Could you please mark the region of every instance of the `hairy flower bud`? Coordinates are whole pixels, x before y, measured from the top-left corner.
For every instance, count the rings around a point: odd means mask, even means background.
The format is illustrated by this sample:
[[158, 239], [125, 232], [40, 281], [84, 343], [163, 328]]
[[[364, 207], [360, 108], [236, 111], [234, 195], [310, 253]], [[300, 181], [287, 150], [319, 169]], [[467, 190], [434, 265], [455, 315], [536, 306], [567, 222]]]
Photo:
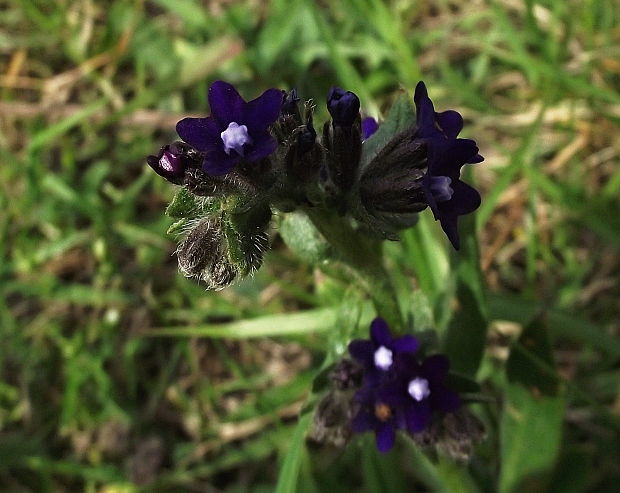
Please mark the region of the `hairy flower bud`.
[[177, 249], [177, 254], [180, 270], [185, 276], [198, 279], [205, 283], [208, 290], [219, 290], [225, 288], [238, 278], [242, 278], [258, 269], [262, 263], [263, 255], [268, 246], [268, 238], [265, 230], [272, 215], [268, 207], [259, 206], [242, 213], [230, 213], [225, 211], [219, 214], [201, 219], [195, 223]]
[[[347, 194], [351, 189], [357, 178], [362, 146], [360, 120], [358, 117], [351, 127], [335, 126], [326, 123], [324, 127], [323, 139], [328, 151], [327, 156], [327, 177], [336, 189], [336, 193]], [[327, 189], [332, 188], [328, 186]]]
[[220, 290], [231, 284], [238, 275], [238, 270], [230, 260], [227, 253], [225, 239], [223, 234], [221, 218], [217, 218], [205, 218], [199, 221], [190, 231], [187, 236], [179, 245], [177, 249], [177, 254], [180, 271], [187, 277], [195, 278], [205, 283], [208, 290]]
[[298, 104], [300, 100], [296, 89], [294, 87], [290, 92], [282, 91], [283, 95], [283, 100], [281, 110], [281, 115], [286, 115], [299, 116], [299, 111]]
[[323, 158], [324, 151], [317, 142], [317, 134], [310, 115], [305, 125], [298, 127], [292, 137], [286, 153], [285, 160], [286, 170], [293, 176], [295, 183], [303, 183], [314, 182], [319, 169], [319, 165]]
[[425, 209], [427, 205], [423, 182], [426, 170], [427, 155], [425, 142], [415, 139], [413, 128], [396, 135], [374, 158], [364, 169], [359, 179], [359, 199], [362, 205], [355, 213], [357, 219], [371, 230], [391, 239], [395, 233], [416, 223], [417, 213]]

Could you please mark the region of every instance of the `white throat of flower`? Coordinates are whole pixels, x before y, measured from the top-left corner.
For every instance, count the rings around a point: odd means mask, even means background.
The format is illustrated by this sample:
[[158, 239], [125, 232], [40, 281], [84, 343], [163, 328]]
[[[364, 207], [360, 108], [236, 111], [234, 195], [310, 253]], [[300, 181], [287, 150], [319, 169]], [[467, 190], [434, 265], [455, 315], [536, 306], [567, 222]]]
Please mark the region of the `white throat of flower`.
[[450, 187], [451, 183], [451, 178], [444, 176], [431, 176], [429, 188], [433, 196], [437, 202], [442, 202], [450, 200], [455, 191]]
[[223, 142], [225, 152], [229, 155], [231, 150], [236, 151], [240, 156], [244, 157], [244, 151], [243, 146], [246, 144], [252, 144], [252, 138], [248, 135], [248, 131], [246, 125], [240, 125], [235, 122], [231, 122], [228, 126], [228, 128], [221, 133], [221, 138]]
[[374, 353], [374, 362], [376, 367], [386, 372], [391, 366], [393, 362], [393, 358], [392, 351], [384, 346], [380, 346]]
[[413, 399], [419, 402], [425, 399], [430, 395], [429, 382], [423, 378], [417, 377], [410, 381], [408, 385], [408, 392]]

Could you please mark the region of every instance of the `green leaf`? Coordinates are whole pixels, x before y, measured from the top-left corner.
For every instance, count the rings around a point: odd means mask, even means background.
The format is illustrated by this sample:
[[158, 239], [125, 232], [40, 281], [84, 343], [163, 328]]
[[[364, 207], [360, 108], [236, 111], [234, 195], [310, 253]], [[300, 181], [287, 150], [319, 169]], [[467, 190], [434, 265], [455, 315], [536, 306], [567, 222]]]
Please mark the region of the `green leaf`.
[[599, 350], [616, 360], [620, 357], [620, 341], [603, 328], [570, 312], [556, 309], [550, 309], [535, 301], [524, 300], [514, 296], [498, 295], [489, 295], [489, 307], [491, 320], [508, 320], [517, 322], [523, 325], [529, 324], [537, 314], [544, 310], [547, 318], [548, 329], [552, 337], [567, 339], [590, 346]]
[[188, 223], [190, 222], [187, 218], [183, 218], [174, 222], [167, 230], [167, 234], [171, 236], [177, 236], [183, 234], [187, 229]]
[[279, 232], [283, 240], [290, 249], [302, 260], [310, 264], [317, 264], [333, 256], [333, 250], [331, 246], [313, 224], [306, 214], [299, 212], [292, 212], [284, 215], [279, 224]]
[[546, 328], [544, 324], [544, 318], [541, 316], [532, 321], [523, 331], [517, 342], [513, 345], [506, 368], [507, 376], [510, 382], [520, 383], [536, 392], [541, 392], [545, 394], [556, 394], [558, 386], [558, 378], [554, 370], [553, 358]]
[[323, 308], [294, 313], [272, 315], [246, 320], [241, 320], [224, 324], [210, 324], [194, 326], [189, 328], [175, 327], [169, 327], [152, 329], [146, 333], [147, 336], [200, 337], [205, 337], [235, 339], [284, 336], [296, 334], [305, 334], [317, 332], [322, 332], [332, 329], [336, 321], [339, 312], [339, 308]]
[[[514, 493], [524, 491], [531, 493], [547, 491], [546, 486], [560, 450], [561, 432], [565, 405], [564, 392], [559, 393], [551, 351], [542, 317], [538, 317], [525, 328], [518, 341], [514, 343], [506, 367], [508, 380], [505, 403], [501, 423], [501, 446], [503, 468], [500, 475], [500, 493]], [[531, 447], [536, 446], [533, 454]]]
[[466, 393], [467, 394], [475, 394], [480, 393], [481, 389], [479, 384], [475, 380], [471, 379], [464, 375], [458, 373], [450, 372], [447, 378], [446, 385], [460, 394]]
[[517, 493], [525, 491], [529, 493], [544, 493], [547, 489], [549, 476], [555, 464], [560, 449], [565, 401], [563, 394], [556, 397], [536, 395], [526, 387], [516, 383], [508, 385], [505, 395], [506, 398], [501, 421], [500, 438], [501, 443], [502, 469], [500, 475], [500, 493]]
[[170, 217], [175, 219], [186, 218], [194, 218], [199, 215], [201, 207], [196, 197], [184, 187], [182, 187], [177, 192], [168, 206], [165, 213]]
[[593, 467], [591, 453], [584, 450], [575, 448], [567, 450], [559, 460], [550, 483], [549, 493], [581, 493], [592, 490], [587, 488], [591, 482], [595, 472]]
[[293, 435], [290, 441], [290, 445], [285, 457], [283, 464], [280, 471], [275, 493], [295, 493], [297, 490], [297, 481], [300, 469], [302, 456], [305, 445], [305, 434], [310, 422], [312, 415], [309, 413], [304, 415], [300, 418]]
[[475, 216], [466, 216], [461, 218], [461, 251], [455, 253], [453, 257], [456, 274], [457, 289], [456, 294], [458, 305], [450, 322], [444, 341], [444, 351], [451, 361], [451, 366], [453, 370], [468, 376], [474, 376], [479, 368], [485, 348], [488, 323], [482, 276], [479, 265], [479, 255], [475, 232]]
[[412, 101], [408, 94], [403, 92], [395, 101], [385, 121], [381, 123], [378, 130], [368, 139], [363, 143], [360, 170], [364, 169], [388, 142], [396, 135], [409, 128], [413, 127], [415, 123], [415, 112], [413, 108]]

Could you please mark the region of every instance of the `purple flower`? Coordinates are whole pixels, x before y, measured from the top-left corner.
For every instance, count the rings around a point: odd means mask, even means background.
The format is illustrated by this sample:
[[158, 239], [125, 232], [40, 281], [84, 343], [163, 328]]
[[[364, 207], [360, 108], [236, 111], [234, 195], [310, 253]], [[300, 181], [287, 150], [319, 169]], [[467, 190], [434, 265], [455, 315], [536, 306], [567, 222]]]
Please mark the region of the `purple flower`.
[[332, 117], [334, 126], [348, 127], [352, 126], [359, 113], [360, 105], [360, 100], [354, 93], [335, 86], [329, 90], [327, 97], [327, 105], [329, 113]]
[[221, 81], [215, 81], [208, 90], [208, 99], [212, 114], [205, 118], [186, 118], [178, 122], [176, 128], [179, 135], [183, 140], [199, 151], [206, 153], [202, 166], [204, 171], [212, 175], [220, 175], [227, 174], [242, 160], [251, 162], [258, 161], [273, 153], [277, 147], [277, 140], [269, 133], [269, 128], [277, 119], [280, 113], [283, 96], [279, 89], [269, 89], [256, 99], [246, 102], [231, 84]]
[[433, 104], [428, 95], [424, 84], [421, 80], [416, 87], [414, 98], [416, 106], [416, 118], [417, 128], [415, 137], [426, 142], [427, 152], [427, 172], [423, 179], [423, 186], [426, 200], [432, 211], [436, 220], [439, 220], [444, 231], [457, 251], [460, 245], [457, 223], [458, 216], [470, 213], [478, 208], [481, 201], [479, 194], [474, 188], [459, 180], [462, 165], [480, 163], [484, 158], [478, 154], [478, 148], [474, 140], [456, 138], [464, 125], [462, 117], [458, 112], [450, 110], [439, 113], [435, 112]]
[[376, 119], [372, 117], [367, 117], [362, 120], [361, 124], [362, 132], [362, 136], [363, 140], [367, 140], [371, 136], [379, 129], [379, 125]]
[[398, 354], [410, 353], [414, 354], [418, 347], [418, 341], [413, 336], [409, 335], [393, 338], [388, 327], [387, 323], [383, 318], [377, 317], [372, 322], [370, 328], [371, 340], [360, 339], [354, 340], [348, 345], [349, 352], [363, 367], [365, 371], [365, 379], [375, 381], [391, 370], [395, 359]]
[[398, 401], [403, 411], [405, 418], [407, 430], [411, 433], [416, 433], [421, 431], [429, 425], [434, 412], [441, 412], [445, 413], [454, 411], [460, 406], [460, 400], [457, 393], [448, 388], [445, 383], [449, 369], [449, 360], [443, 355], [437, 354], [426, 358], [421, 364], [414, 358], [405, 355], [398, 363], [398, 382], [397, 387]]
[[354, 398], [359, 406], [359, 410], [352, 420], [351, 425], [352, 431], [358, 433], [374, 430], [376, 438], [376, 444], [379, 451], [384, 453], [389, 451], [393, 446], [395, 442], [396, 431], [405, 427], [405, 420], [399, 400], [398, 394], [388, 386], [376, 389], [365, 387], [358, 391]]

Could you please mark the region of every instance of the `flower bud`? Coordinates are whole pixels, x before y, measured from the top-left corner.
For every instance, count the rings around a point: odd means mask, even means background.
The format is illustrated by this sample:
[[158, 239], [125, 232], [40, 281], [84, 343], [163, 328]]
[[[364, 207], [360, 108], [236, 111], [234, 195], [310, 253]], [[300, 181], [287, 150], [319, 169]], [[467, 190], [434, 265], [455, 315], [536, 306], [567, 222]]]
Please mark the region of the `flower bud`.
[[333, 86], [329, 91], [327, 97], [327, 105], [329, 113], [332, 117], [334, 126], [351, 127], [359, 114], [360, 102], [359, 98], [352, 91], [346, 91], [341, 88]]
[[341, 391], [334, 388], [324, 396], [317, 406], [313, 417], [313, 421], [308, 434], [308, 440], [315, 446], [329, 445], [338, 448], [342, 448], [350, 441], [353, 431], [351, 425], [351, 421], [355, 415], [359, 407], [354, 400], [352, 391]]
[[147, 162], [152, 169], [161, 176], [171, 182], [177, 184], [183, 184], [183, 180], [187, 169], [196, 168], [200, 168], [202, 159], [202, 156], [190, 146], [182, 142], [175, 142], [161, 148], [157, 156], [151, 155], [146, 158]]
[[300, 100], [296, 89], [294, 87], [290, 92], [282, 91], [283, 95], [283, 100], [281, 110], [281, 115], [288, 115], [299, 116], [299, 111], [298, 104]]
[[220, 290], [231, 284], [238, 275], [238, 270], [228, 257], [224, 235], [223, 235], [221, 218], [205, 218], [201, 220], [192, 228], [187, 236], [178, 246], [177, 253], [179, 268], [185, 276], [195, 278], [205, 283], [208, 290]]
[[426, 170], [427, 154], [424, 142], [415, 138], [413, 129], [397, 134], [375, 157], [362, 172], [359, 184], [359, 197], [362, 207], [355, 216], [371, 230], [388, 237], [400, 230], [413, 225], [417, 220], [417, 213], [424, 210], [427, 206], [423, 180]]
[[306, 124], [301, 126], [296, 129], [286, 153], [285, 160], [287, 172], [290, 172], [296, 183], [305, 183], [314, 182], [321, 162], [324, 154], [322, 148], [317, 142], [317, 134], [310, 115]]
[[[359, 116], [352, 126], [348, 127], [325, 124], [323, 139], [328, 149], [327, 160], [327, 177], [332, 183], [336, 191], [346, 195], [351, 189], [357, 178], [362, 148], [360, 121]], [[326, 189], [333, 188], [329, 184]]]

